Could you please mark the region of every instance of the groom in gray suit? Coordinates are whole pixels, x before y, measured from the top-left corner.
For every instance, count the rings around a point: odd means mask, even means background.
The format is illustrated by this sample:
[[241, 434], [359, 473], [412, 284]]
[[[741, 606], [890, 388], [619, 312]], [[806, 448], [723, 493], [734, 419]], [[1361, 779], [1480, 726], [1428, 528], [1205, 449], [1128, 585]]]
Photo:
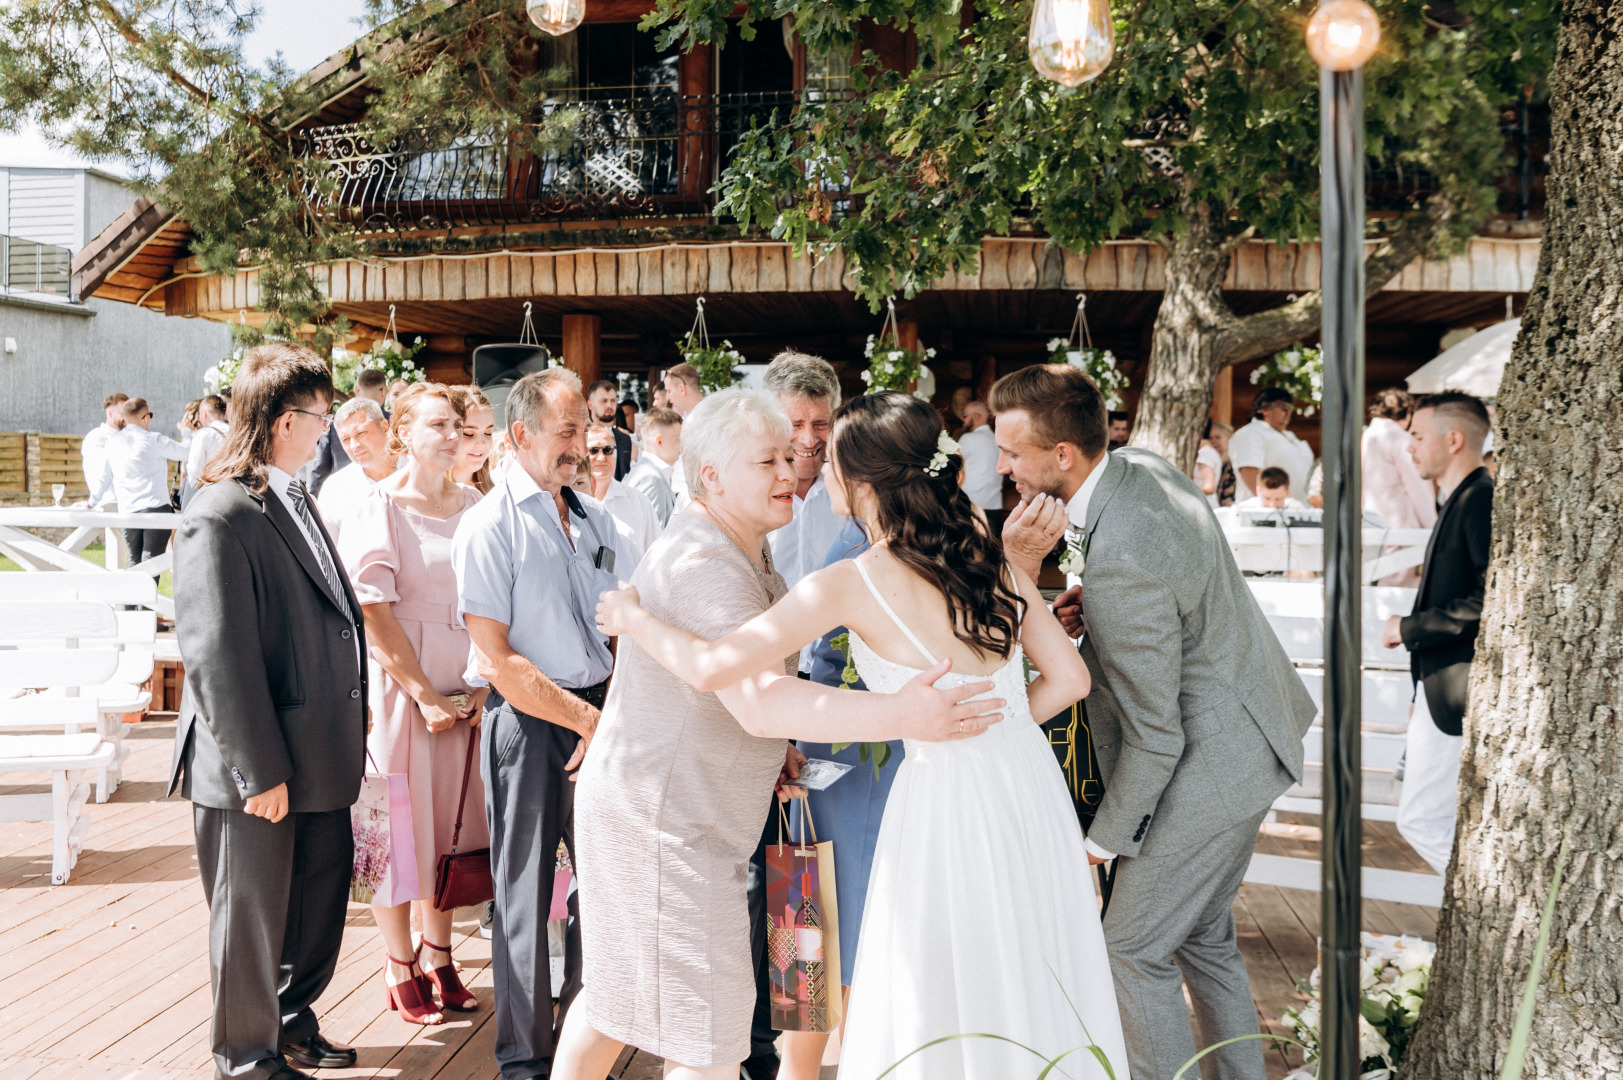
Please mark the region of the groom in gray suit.
[[[1070, 586], [1054, 609], [1079, 646], [1094, 681], [1085, 710], [1105, 789], [1086, 839], [1091, 862], [1118, 861], [1105, 926], [1133, 1080], [1168, 1080], [1197, 1051], [1182, 990], [1187, 985], [1206, 1046], [1259, 1030], [1231, 908], [1268, 807], [1302, 774], [1304, 735], [1317, 710], [1257, 605], [1199, 488], [1153, 452], [1127, 448], [1107, 453], [1108, 417], [1099, 392], [1078, 368], [1041, 364], [1004, 377], [992, 388], [1000, 471], [1013, 477], [1023, 500], [1004, 527], [1008, 557], [1035, 579], [1043, 558], [1063, 535]], [[1253, 1038], [1213, 1052], [1206, 1075], [1231, 1080], [1261, 1080], [1264, 1071], [1261, 1042]]]

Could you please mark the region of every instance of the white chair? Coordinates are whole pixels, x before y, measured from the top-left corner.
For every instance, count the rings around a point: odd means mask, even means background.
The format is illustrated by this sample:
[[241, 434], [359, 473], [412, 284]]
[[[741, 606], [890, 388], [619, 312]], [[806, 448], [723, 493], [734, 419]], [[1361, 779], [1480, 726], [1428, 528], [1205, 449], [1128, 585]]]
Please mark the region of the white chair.
[[[0, 706], [0, 728], [58, 726], [68, 733], [76, 733], [90, 715], [89, 727], [113, 746], [112, 760], [98, 771], [96, 802], [105, 803], [121, 781], [121, 767], [129, 752], [124, 745], [123, 714], [145, 709], [152, 695], [139, 688], [152, 674], [156, 616], [150, 611], [116, 611], [105, 602], [59, 597], [16, 601], [10, 580], [0, 581], [0, 648], [25, 649], [24, 654], [10, 653], [14, 669], [0, 676], [0, 686], [12, 688]], [[106, 650], [115, 660], [109, 671], [82, 665], [69, 677], [51, 678], [16, 658], [57, 645], [68, 651]], [[90, 591], [121, 598], [133, 594], [139, 603], [140, 590], [125, 590], [116, 581], [111, 588]], [[123, 574], [61, 575], [51, 577], [123, 578]], [[7, 579], [43, 575], [6, 575]], [[17, 691], [30, 691], [25, 698], [16, 697]]]
[[121, 748], [100, 735], [101, 714], [98, 699], [73, 694], [79, 689], [106, 682], [117, 670], [121, 651], [109, 643], [116, 639], [118, 619], [106, 603], [74, 601], [53, 603], [0, 603], [0, 686], [61, 691], [64, 696], [14, 691], [0, 699], [0, 729], [42, 727], [56, 729], [54, 734], [0, 735], [0, 773], [49, 773], [51, 794], [0, 796], [0, 821], [50, 820], [53, 824], [52, 883], [66, 883], [82, 847], [89, 820], [82, 812], [91, 790], [80, 774], [93, 773], [104, 781], [115, 776]]

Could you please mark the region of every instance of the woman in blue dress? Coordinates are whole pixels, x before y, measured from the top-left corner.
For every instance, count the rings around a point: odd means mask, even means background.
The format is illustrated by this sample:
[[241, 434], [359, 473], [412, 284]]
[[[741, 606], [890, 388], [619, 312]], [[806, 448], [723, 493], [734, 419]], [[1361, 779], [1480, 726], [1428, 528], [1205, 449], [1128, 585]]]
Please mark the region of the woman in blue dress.
[[[875, 845], [889, 792], [904, 752], [902, 740], [889, 742], [890, 758], [879, 770], [859, 760], [859, 747], [853, 744], [835, 753], [830, 743], [797, 742], [805, 757], [837, 761], [854, 767], [826, 790], [807, 792], [817, 840], [833, 842], [839, 931], [841, 981], [847, 994], [853, 978], [858, 941]], [[828, 1038], [826, 1034], [787, 1032], [783, 1041], [779, 1080], [817, 1080]], [[832, 639], [846, 632], [838, 627], [814, 643], [810, 680], [829, 686], [840, 686], [847, 662], [845, 654], [833, 646]], [[827, 553], [824, 566], [859, 555], [870, 546], [858, 521], [850, 519]], [[802, 836], [802, 809], [798, 800], [791, 805], [791, 828], [793, 836]], [[860, 678], [850, 689], [865, 690]]]

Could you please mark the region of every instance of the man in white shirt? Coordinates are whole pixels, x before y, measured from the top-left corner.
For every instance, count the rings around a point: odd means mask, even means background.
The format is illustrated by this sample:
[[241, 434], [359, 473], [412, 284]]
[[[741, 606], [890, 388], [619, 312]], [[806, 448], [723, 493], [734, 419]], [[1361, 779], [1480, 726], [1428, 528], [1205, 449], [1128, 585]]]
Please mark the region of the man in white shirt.
[[82, 465], [89, 493], [88, 504], [93, 509], [114, 501], [111, 476], [106, 455], [107, 442], [125, 426], [122, 408], [129, 396], [121, 392], [114, 392], [104, 399], [104, 422], [85, 436], [81, 445]]
[[208, 463], [223, 446], [228, 432], [228, 426], [225, 418], [226, 408], [223, 398], [212, 394], [200, 400], [198, 418], [201, 425], [193, 434], [186, 461], [187, 486], [183, 490], [182, 507], [187, 506]]
[[682, 471], [674, 467], [680, 459], [682, 422], [681, 415], [668, 408], [655, 407], [643, 416], [640, 428], [643, 451], [635, 467], [625, 478], [625, 483], [643, 494], [653, 508], [660, 528], [665, 528], [675, 508], [676, 483]]
[[[107, 444], [107, 458], [115, 497], [120, 513], [168, 513], [172, 511], [167, 461], [186, 461], [187, 449], [178, 441], [151, 431], [152, 412], [144, 398], [132, 398], [123, 403], [125, 426]], [[172, 529], [126, 529], [125, 534], [131, 566], [155, 557], [167, 550]]]
[[1294, 410], [1292, 396], [1279, 387], [1264, 387], [1254, 398], [1254, 420], [1233, 434], [1229, 444], [1229, 457], [1237, 476], [1236, 502], [1250, 498], [1257, 493], [1261, 469], [1277, 466], [1289, 473], [1292, 491], [1308, 491], [1314, 460], [1312, 448], [1287, 430]]
[[663, 385], [667, 395], [669, 406], [685, 418], [703, 399], [704, 395], [698, 370], [683, 362], [665, 371]]
[[974, 503], [990, 513], [1001, 512], [1003, 503], [1003, 476], [997, 472], [998, 451], [991, 423], [990, 411], [985, 402], [971, 401], [963, 409], [964, 431], [957, 439], [964, 465], [963, 489]]
[[370, 397], [356, 396], [339, 408], [333, 423], [333, 430], [351, 463], [333, 473], [326, 479], [316, 500], [327, 528], [336, 543], [347, 515], [372, 488], [396, 471], [399, 459], [389, 451], [389, 429], [380, 404]]
[[1277, 467], [1270, 467], [1262, 470], [1258, 479], [1258, 494], [1235, 505], [1236, 510], [1264, 511], [1283, 510], [1309, 510], [1308, 504], [1292, 497], [1290, 478], [1284, 469]]
[[622, 544], [621, 549], [628, 557], [615, 567], [615, 573], [622, 581], [628, 580], [643, 556], [659, 535], [661, 530], [654, 508], [643, 494], [615, 477], [618, 451], [615, 429], [605, 422], [593, 421], [588, 428], [586, 440], [590, 478], [590, 493], [614, 518]]

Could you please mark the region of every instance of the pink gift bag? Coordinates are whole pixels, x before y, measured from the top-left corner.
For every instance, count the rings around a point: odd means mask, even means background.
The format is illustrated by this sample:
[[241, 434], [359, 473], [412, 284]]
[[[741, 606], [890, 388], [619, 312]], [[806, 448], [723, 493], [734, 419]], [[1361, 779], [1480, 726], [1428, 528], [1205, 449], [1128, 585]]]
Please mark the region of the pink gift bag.
[[400, 773], [368, 773], [363, 776], [360, 796], [350, 810], [355, 848], [350, 896], [356, 902], [392, 906], [420, 897], [417, 864], [407, 777]]
[[560, 842], [555, 859], [555, 873], [548, 921], [568, 918], [567, 905], [567, 897], [572, 878], [572, 865], [566, 846]]

